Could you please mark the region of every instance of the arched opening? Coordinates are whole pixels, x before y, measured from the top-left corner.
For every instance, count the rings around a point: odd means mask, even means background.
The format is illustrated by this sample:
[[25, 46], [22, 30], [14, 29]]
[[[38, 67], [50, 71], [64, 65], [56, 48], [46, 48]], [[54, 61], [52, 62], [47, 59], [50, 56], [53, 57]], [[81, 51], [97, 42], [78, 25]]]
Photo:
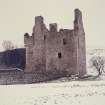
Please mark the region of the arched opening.
[[44, 40], [46, 40], [46, 36], [44, 34]]

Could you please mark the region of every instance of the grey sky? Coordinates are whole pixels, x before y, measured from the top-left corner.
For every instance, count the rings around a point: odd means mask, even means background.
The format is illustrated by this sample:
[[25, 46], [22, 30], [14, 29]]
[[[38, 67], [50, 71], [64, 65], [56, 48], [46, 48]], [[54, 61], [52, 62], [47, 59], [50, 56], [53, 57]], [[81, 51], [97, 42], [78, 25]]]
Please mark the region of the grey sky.
[[14, 43], [20, 46], [23, 45], [23, 40], [24, 34], [25, 32], [29, 32], [31, 35], [33, 24], [34, 26], [34, 17], [40, 15], [41, 15], [44, 17], [45, 23], [47, 26], [48, 28], [48, 24], [51, 23], [55, 22], [57, 23], [59, 28], [73, 28], [74, 13], [74, 9], [77, 8], [78, 8], [82, 11], [83, 17], [84, 26], [86, 35], [86, 41], [87, 47], [91, 47], [96, 48], [96, 47], [100, 48], [105, 48], [105, 0], [0, 0], [0, 49], [2, 49], [1, 44], [3, 40], [10, 40]]

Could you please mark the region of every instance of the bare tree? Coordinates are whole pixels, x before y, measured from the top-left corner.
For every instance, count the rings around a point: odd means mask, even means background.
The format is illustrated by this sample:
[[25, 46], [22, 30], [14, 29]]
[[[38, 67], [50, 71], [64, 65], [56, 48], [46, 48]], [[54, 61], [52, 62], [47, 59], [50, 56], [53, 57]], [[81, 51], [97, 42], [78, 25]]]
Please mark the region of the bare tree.
[[97, 76], [99, 77], [102, 73], [103, 72], [105, 72], [104, 70], [105, 64], [105, 57], [101, 56], [94, 56], [90, 59], [91, 65], [91, 66], [95, 68], [97, 70], [98, 74]]
[[5, 51], [6, 50], [10, 50], [14, 49], [14, 45], [11, 41], [7, 40], [4, 40], [2, 44], [2, 45]]

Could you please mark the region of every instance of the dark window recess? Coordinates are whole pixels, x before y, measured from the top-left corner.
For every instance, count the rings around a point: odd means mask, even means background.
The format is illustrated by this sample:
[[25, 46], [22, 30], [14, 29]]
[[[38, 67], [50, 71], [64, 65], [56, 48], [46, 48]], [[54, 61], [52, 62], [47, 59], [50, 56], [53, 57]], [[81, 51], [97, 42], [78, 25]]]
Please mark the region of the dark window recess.
[[67, 44], [66, 39], [63, 39], [63, 44], [66, 45]]
[[78, 49], [79, 47], [79, 37], [78, 39]]
[[58, 58], [62, 58], [62, 55], [59, 51], [58, 56]]
[[32, 36], [34, 36], [34, 33], [32, 33]]
[[44, 40], [46, 40], [46, 36], [44, 34]]

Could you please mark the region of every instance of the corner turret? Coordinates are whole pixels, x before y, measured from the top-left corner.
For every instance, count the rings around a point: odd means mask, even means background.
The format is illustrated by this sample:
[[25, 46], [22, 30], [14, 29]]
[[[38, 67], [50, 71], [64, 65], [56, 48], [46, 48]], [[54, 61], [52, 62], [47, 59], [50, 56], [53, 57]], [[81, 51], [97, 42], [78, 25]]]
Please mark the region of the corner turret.
[[75, 19], [74, 22], [74, 29], [77, 30], [82, 28], [83, 30], [83, 24], [82, 17], [82, 13], [79, 9], [75, 9], [74, 12]]
[[24, 43], [25, 47], [28, 46], [32, 45], [33, 43], [33, 36], [31, 36], [27, 33], [25, 33], [24, 36]]

